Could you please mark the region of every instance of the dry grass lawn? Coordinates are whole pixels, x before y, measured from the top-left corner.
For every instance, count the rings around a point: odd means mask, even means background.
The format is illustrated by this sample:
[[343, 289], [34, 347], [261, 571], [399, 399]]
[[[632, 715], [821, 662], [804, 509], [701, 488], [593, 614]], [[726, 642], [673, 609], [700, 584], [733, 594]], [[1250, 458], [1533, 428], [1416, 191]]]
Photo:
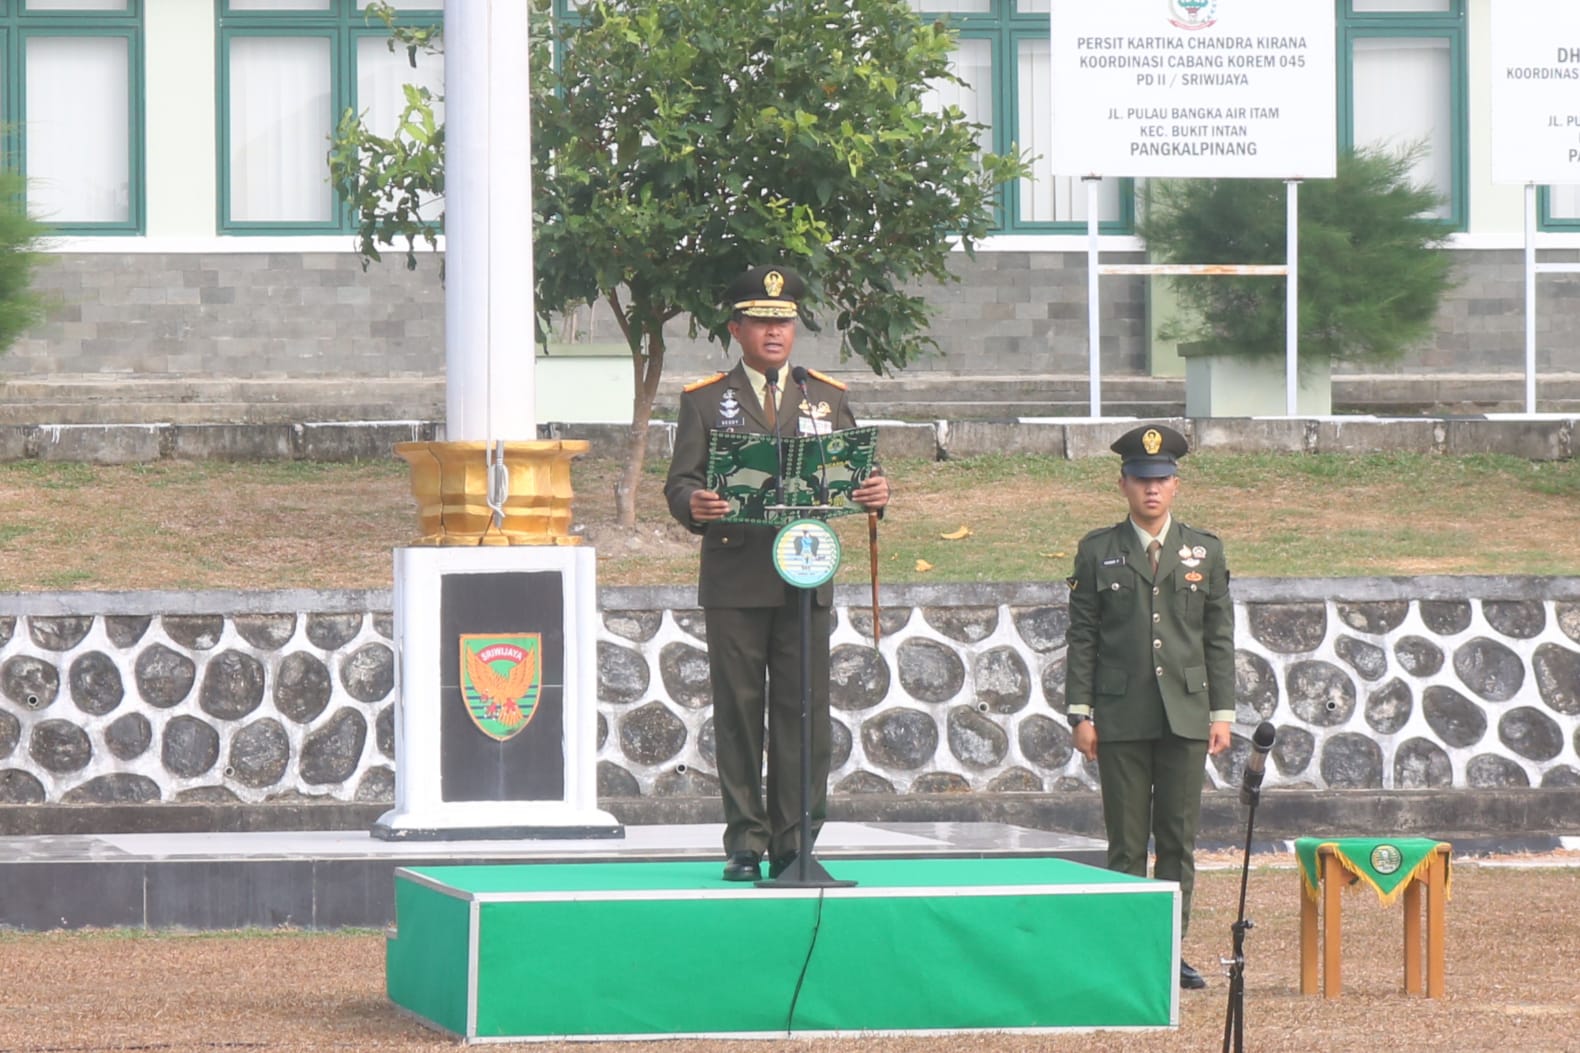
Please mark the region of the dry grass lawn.
[[[167, 462], [123, 467], [27, 462], [0, 465], [0, 592], [169, 589], [383, 588], [391, 583], [391, 549], [410, 540], [416, 529], [405, 464], [393, 460], [350, 465], [285, 462], [246, 464]], [[1221, 534], [1237, 576], [1321, 577], [1436, 574], [1580, 575], [1580, 532], [1565, 528], [1580, 498], [1580, 460], [1538, 464], [1505, 457], [1243, 455], [1204, 453], [1186, 460], [1178, 517]], [[1088, 530], [1123, 516], [1113, 461], [993, 457], [958, 462], [890, 464], [895, 500], [879, 531], [882, 581], [1055, 581], [1068, 575], [1077, 540]], [[575, 465], [577, 523], [598, 549], [600, 583], [607, 585], [685, 583], [695, 579], [697, 542], [669, 518], [661, 494], [664, 463], [651, 464], [643, 483], [638, 526], [626, 529], [613, 523], [614, 462], [588, 459]], [[870, 570], [865, 516], [837, 521], [847, 547], [841, 581], [864, 583]], [[970, 536], [947, 540], [964, 525]]]

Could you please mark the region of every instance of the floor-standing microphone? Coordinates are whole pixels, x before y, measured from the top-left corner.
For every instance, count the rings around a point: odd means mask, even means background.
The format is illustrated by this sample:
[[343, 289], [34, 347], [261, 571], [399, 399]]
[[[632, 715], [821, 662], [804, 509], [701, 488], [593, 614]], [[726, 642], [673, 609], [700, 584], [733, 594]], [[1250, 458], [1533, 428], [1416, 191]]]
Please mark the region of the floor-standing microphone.
[[807, 385], [808, 370], [799, 365], [791, 369], [791, 378], [798, 388], [807, 407], [813, 430], [817, 438], [820, 457], [820, 479], [822, 491], [819, 503], [826, 505], [830, 504], [827, 477], [827, 456], [824, 444], [824, 433], [819, 427], [817, 417], [811, 413], [812, 404]]
[[1276, 739], [1276, 727], [1269, 721], [1262, 721], [1253, 734], [1251, 745], [1252, 749], [1244, 770], [1240, 798], [1242, 804], [1250, 806], [1258, 796], [1264, 776], [1267, 757]]

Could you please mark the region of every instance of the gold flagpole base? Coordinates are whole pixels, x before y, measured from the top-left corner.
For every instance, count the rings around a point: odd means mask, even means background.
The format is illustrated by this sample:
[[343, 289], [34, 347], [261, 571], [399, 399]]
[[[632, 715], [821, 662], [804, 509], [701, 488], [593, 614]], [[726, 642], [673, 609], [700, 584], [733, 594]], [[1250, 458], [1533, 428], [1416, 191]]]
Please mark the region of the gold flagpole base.
[[395, 452], [411, 466], [411, 485], [418, 507], [420, 536], [411, 544], [445, 546], [486, 545], [581, 545], [584, 539], [571, 535], [573, 497], [570, 462], [590, 448], [586, 440], [510, 441], [502, 444], [508, 485], [501, 524], [495, 525], [493, 509], [488, 505], [488, 442], [413, 442], [396, 444]]

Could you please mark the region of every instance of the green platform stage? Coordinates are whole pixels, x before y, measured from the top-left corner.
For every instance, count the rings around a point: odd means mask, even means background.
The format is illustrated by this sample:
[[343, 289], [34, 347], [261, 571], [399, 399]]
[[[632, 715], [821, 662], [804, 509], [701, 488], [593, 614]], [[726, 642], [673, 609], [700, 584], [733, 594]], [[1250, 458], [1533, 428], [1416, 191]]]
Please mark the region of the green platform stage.
[[1057, 858], [841, 860], [830, 868], [857, 886], [819, 890], [778, 889], [722, 883], [717, 861], [420, 867], [396, 870], [396, 927], [386, 943], [387, 991], [391, 1000], [426, 1023], [471, 1041], [601, 1040], [695, 1036], [780, 1038], [862, 1033], [1029, 1032], [1105, 1028], [1163, 1028], [1177, 1025], [1178, 889], [1173, 883], [1144, 880]]

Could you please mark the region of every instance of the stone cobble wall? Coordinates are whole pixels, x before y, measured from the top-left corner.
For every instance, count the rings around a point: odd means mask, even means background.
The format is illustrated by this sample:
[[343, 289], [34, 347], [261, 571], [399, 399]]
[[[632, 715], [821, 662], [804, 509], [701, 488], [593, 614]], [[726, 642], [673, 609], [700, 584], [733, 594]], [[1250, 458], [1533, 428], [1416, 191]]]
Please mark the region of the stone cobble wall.
[[[443, 291], [436, 259], [409, 272], [393, 258], [364, 272], [355, 253], [51, 253], [37, 275], [36, 286], [52, 305], [47, 321], [21, 338], [0, 361], [0, 375], [125, 374], [237, 377], [436, 376], [443, 373]], [[1086, 257], [1083, 252], [984, 251], [951, 264], [960, 282], [928, 285], [922, 292], [937, 311], [930, 331], [943, 353], [911, 365], [910, 370], [984, 374], [1083, 374], [1088, 370]], [[1391, 370], [1407, 373], [1507, 373], [1523, 361], [1524, 315], [1523, 256], [1518, 250], [1452, 250], [1460, 283], [1444, 300], [1435, 335]], [[1148, 371], [1146, 279], [1125, 277], [1105, 280], [1103, 294], [1103, 368], [1111, 374], [1144, 375]], [[1580, 275], [1551, 275], [1541, 280], [1537, 370], [1543, 373], [1580, 371], [1575, 349], [1580, 343]], [[720, 367], [730, 357], [720, 345], [689, 337], [682, 319], [669, 335], [668, 374], [678, 378]], [[816, 368], [839, 368], [838, 345], [829, 326], [821, 336], [805, 332], [798, 344], [798, 357]], [[578, 320], [582, 339], [621, 343], [612, 318], [602, 306]], [[1544, 251], [1543, 261], [1573, 261], [1579, 253]], [[1108, 253], [1104, 262], [1140, 261], [1140, 254]]]
[[[326, 593], [0, 597], [0, 656], [0, 803], [257, 802], [308, 797], [380, 802], [393, 796], [395, 661], [387, 593]], [[1236, 749], [1208, 763], [1212, 785], [1237, 785], [1251, 727], [1266, 718], [1280, 727], [1266, 784], [1319, 789], [1426, 789], [1580, 785], [1580, 580], [1564, 579], [1402, 579], [1381, 581], [1262, 580], [1236, 583], [1238, 714]], [[1063, 717], [1065, 604], [1061, 589], [1049, 585], [900, 587], [887, 590], [880, 648], [871, 648], [871, 617], [858, 590], [842, 591], [832, 634], [834, 792], [846, 794], [1092, 790], [1096, 770], [1073, 752]], [[601, 797], [715, 795], [704, 622], [688, 589], [604, 589], [599, 643], [598, 780]]]

